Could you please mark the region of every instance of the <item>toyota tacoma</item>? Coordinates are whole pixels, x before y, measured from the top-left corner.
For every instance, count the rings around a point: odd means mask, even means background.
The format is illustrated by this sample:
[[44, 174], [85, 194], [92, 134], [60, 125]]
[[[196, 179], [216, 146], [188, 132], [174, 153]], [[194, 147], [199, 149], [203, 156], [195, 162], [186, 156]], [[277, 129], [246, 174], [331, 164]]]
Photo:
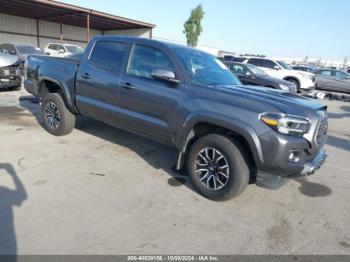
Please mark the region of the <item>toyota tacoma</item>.
[[104, 122], [110, 125], [146, 136], [174, 147], [178, 150], [176, 169], [187, 168], [187, 172], [195, 188], [205, 197], [215, 200], [225, 200], [238, 195], [245, 190], [250, 180], [261, 186], [267, 188], [277, 188], [293, 177], [312, 175], [325, 161], [326, 153], [323, 148], [327, 137], [327, 108], [314, 101], [286, 91], [252, 86], [247, 88], [215, 57], [201, 51], [183, 46], [148, 39], [114, 36], [98, 36], [90, 40], [83, 56], [78, 60], [37, 56], [29, 56], [26, 65], [25, 89], [37, 97], [41, 103], [44, 127], [50, 133], [57, 136], [65, 135], [73, 131], [78, 113]]

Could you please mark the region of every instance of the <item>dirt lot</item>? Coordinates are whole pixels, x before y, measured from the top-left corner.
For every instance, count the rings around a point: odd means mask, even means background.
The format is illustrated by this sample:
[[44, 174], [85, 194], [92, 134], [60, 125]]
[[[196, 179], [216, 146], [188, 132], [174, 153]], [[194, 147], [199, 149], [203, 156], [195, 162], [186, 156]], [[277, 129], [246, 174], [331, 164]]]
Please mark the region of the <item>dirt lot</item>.
[[50, 135], [37, 123], [40, 118], [39, 105], [31, 100], [25, 92], [0, 92], [0, 254], [17, 252], [23, 254], [244, 254], [350, 254], [350, 103], [328, 102], [330, 115], [330, 129], [327, 149], [329, 156], [328, 161], [318, 173], [311, 177], [294, 180], [276, 191], [265, 190], [252, 185], [238, 198], [220, 203], [210, 201], [196, 194], [187, 178], [171, 171], [176, 157], [176, 151], [151, 141], [107, 126], [93, 120], [79, 118], [77, 128], [70, 135], [58, 138]]

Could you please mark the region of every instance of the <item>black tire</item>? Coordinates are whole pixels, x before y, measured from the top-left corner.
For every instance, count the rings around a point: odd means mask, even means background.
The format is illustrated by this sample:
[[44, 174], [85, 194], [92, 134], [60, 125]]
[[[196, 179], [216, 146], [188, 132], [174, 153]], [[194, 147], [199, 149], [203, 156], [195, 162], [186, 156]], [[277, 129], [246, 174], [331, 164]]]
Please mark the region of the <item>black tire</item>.
[[286, 78], [285, 80], [290, 82], [294, 84], [296, 86], [297, 92], [298, 92], [302, 91], [300, 89], [300, 85], [298, 81], [299, 80], [297, 80], [294, 78]]
[[[244, 191], [249, 182], [250, 172], [243, 149], [239, 144], [230, 138], [222, 135], [210, 134], [200, 138], [191, 146], [187, 160], [187, 165], [188, 173], [193, 184], [200, 194], [209, 199], [217, 201], [223, 201], [237, 196]], [[215, 190], [208, 187], [208, 180], [201, 181], [205, 175], [198, 174], [199, 169], [198, 166], [199, 155], [204, 149], [204, 153], [206, 148], [217, 150], [217, 154], [221, 153], [225, 159], [219, 161], [226, 161], [228, 166], [227, 172], [228, 176], [227, 180], [221, 181], [225, 184], [222, 188]], [[217, 171], [212, 171], [213, 173], [207, 172], [213, 176], [214, 176], [209, 183], [209, 187], [214, 184], [215, 177], [219, 174], [213, 175]], [[205, 161], [201, 164], [205, 166]], [[226, 178], [221, 176], [221, 180]]]
[[[58, 136], [62, 136], [70, 133], [74, 129], [75, 125], [76, 117], [73, 113], [69, 111], [64, 102], [60, 94], [56, 93], [48, 93], [45, 97], [42, 103], [42, 109], [43, 123], [44, 127], [47, 131], [53, 135]], [[58, 120], [58, 125], [55, 124]], [[59, 112], [57, 114], [52, 112]]]

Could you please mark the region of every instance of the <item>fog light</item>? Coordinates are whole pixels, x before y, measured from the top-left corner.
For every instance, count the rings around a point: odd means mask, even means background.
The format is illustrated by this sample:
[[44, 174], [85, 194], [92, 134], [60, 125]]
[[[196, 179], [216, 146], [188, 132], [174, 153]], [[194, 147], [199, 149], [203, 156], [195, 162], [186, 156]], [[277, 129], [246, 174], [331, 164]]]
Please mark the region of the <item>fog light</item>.
[[291, 151], [289, 154], [288, 158], [289, 162], [298, 163], [300, 160], [300, 151]]

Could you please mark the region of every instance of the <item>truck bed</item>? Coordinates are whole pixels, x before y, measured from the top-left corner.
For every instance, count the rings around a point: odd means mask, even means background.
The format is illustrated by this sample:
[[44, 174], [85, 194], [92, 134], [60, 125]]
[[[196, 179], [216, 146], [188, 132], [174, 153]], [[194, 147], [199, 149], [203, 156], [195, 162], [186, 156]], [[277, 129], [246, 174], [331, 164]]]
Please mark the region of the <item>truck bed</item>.
[[35, 96], [39, 97], [40, 88], [42, 84], [45, 80], [49, 80], [55, 82], [59, 85], [66, 89], [72, 98], [74, 96], [75, 76], [79, 66], [79, 61], [71, 59], [65, 58], [61, 58], [46, 56], [29, 56], [26, 66], [27, 66], [24, 86], [27, 91]]

